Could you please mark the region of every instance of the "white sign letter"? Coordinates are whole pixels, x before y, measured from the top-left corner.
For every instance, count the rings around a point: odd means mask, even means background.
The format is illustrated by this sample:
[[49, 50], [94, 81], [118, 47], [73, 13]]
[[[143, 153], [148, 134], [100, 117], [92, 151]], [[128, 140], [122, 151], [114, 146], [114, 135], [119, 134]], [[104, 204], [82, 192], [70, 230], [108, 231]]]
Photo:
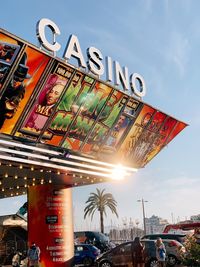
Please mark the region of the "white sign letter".
[[[135, 73], [130, 76], [130, 81], [131, 89], [133, 90], [134, 94], [138, 96], [138, 97], [142, 97], [145, 96], [146, 92], [146, 87], [145, 82], [143, 78], [140, 74]], [[136, 84], [136, 80], [138, 81], [139, 85], [139, 91]]]
[[121, 83], [122, 85], [125, 90], [128, 90], [129, 85], [128, 72], [128, 68], [126, 67], [123, 68], [124, 72], [124, 74], [121, 67], [117, 61], [114, 61], [115, 71], [115, 85], [119, 85], [121, 81]]
[[81, 50], [79, 42], [77, 36], [73, 35], [71, 35], [69, 39], [63, 56], [66, 61], [67, 61], [72, 57], [76, 58], [78, 61], [79, 67], [81, 67], [86, 68], [86, 64]]
[[[36, 30], [37, 37], [41, 45], [46, 49], [55, 53], [55, 52], [59, 50], [61, 46], [58, 42], [55, 41], [55, 35], [60, 35], [60, 31], [57, 25], [52, 21], [48, 19], [44, 18], [39, 21], [38, 21], [37, 25]], [[49, 43], [47, 39], [46, 40], [45, 32], [45, 28], [46, 26], [50, 28], [53, 34], [53, 44]]]
[[106, 64], [107, 68], [106, 71], [107, 69], [106, 74], [106, 78], [108, 82], [112, 82], [113, 80], [113, 76], [112, 65], [112, 61], [111, 57], [107, 56], [106, 59]]
[[98, 49], [94, 47], [91, 47], [87, 49], [88, 60], [89, 59], [87, 63], [88, 67], [91, 72], [100, 76], [103, 75], [104, 71], [104, 67], [102, 63], [102, 61], [103, 57], [101, 53]]

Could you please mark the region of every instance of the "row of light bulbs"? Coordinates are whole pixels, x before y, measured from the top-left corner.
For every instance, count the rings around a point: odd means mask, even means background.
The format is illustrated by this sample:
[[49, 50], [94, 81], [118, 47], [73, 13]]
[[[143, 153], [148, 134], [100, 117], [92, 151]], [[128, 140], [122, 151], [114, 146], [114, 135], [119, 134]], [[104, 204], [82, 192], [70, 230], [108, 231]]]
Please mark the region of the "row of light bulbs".
[[[25, 166], [27, 167], [24, 167], [21, 163], [19, 166], [13, 165], [10, 163], [6, 166], [13, 167], [19, 167], [17, 168], [22, 169], [26, 168], [26, 169], [30, 167]], [[45, 172], [44, 171], [43, 169], [35, 169], [35, 167], [33, 166], [31, 166], [30, 169], [31, 171], [38, 170], [41, 172]], [[59, 175], [62, 173], [58, 170], [59, 171], [53, 171], [53, 172], [58, 174]], [[46, 172], [51, 173], [52, 171], [53, 170], [48, 170], [47, 168]], [[7, 164], [3, 164], [5, 163], [0, 162], [0, 167], [1, 165], [5, 165]], [[6, 175], [5, 173], [5, 176], [6, 177], [9, 177], [7, 176]]]
[[[36, 182], [36, 178], [32, 178], [32, 184], [27, 184], [27, 183], [22, 186], [17, 185], [16, 187], [4, 188], [2, 186], [1, 191], [4, 192], [8, 190], [10, 190], [14, 191], [12, 190], [16, 189], [14, 190], [19, 189], [22, 187], [27, 188], [30, 186], [34, 186], [36, 185], [35, 180]], [[40, 182], [40, 184], [48, 183], [50, 184], [52, 183], [52, 179], [49, 179], [46, 183], [46, 181], [43, 180], [45, 179], [41, 179]], [[14, 192], [10, 193], [10, 197], [11, 196], [19, 195], [19, 192], [13, 193]], [[96, 178], [92, 178], [90, 182], [90, 183], [94, 183], [94, 180], [96, 180]], [[72, 185], [77, 186], [81, 184], [82, 183], [78, 183], [76, 182]], [[103, 182], [103, 180], [101, 177], [98, 182]], [[25, 176], [24, 179], [25, 180], [30, 179]], [[18, 177], [16, 174], [14, 178], [17, 179]], [[91, 177], [86, 177], [87, 180], [91, 179], [90, 178]], [[83, 177], [81, 174], [80, 176], [81, 180]], [[73, 177], [76, 177], [75, 173], [74, 175], [73, 173]], [[0, 185], [2, 185], [2, 181], [0, 181]], [[82, 184], [85, 184], [85, 181], [83, 181]], [[24, 194], [26, 194], [25, 190], [23, 193]], [[4, 195], [5, 198], [8, 195]], [[38, 186], [38, 183], [37, 184]]]
[[[22, 188], [26, 188], [26, 189], [30, 186], [34, 186], [36, 185], [35, 180], [36, 182], [36, 178], [35, 177], [31, 178], [26, 177], [28, 176], [21, 177], [16, 174], [13, 177], [14, 179], [18, 179], [22, 178], [25, 180], [33, 179], [32, 180], [32, 184], [30, 181], [30, 184], [26, 183], [22, 186], [17, 185], [16, 187], [4, 188], [3, 186], [0, 190], [2, 192], [8, 192], [12, 190], [12, 192], [4, 195], [4, 197], [17, 196], [23, 194], [27, 194], [27, 191], [19, 192], [13, 192], [13, 190], [19, 190]], [[91, 184], [95, 182], [96, 178], [94, 178], [87, 176], [87, 177], [80, 174], [72, 174], [72, 177], [81, 179], [85, 178], [90, 181]], [[7, 164], [0, 162], [0, 165], [4, 165], [21, 169], [27, 168], [27, 166], [23, 166], [23, 164], [21, 164], [18, 166], [15, 165], [17, 164], [13, 164], [11, 163]], [[45, 171], [49, 173], [56, 173], [57, 175], [64, 174], [62, 171], [62, 174], [59, 170], [55, 171], [50, 169], [48, 170], [39, 169], [40, 172], [43, 173]], [[50, 179], [47, 181], [46, 181], [42, 178], [38, 184], [37, 182], [37, 185], [47, 183], [45, 184], [50, 184], [52, 183], [52, 179]], [[86, 183], [85, 181], [82, 181], [82, 183], [75, 182], [73, 185], [73, 186], [77, 186], [81, 184], [83, 184], [82, 185]], [[34, 166], [30, 166], [30, 170], [33, 171], [35, 170], [38, 171], [38, 168], [35, 169]], [[3, 176], [6, 178], [10, 177], [8, 176], [10, 175], [6, 172]], [[103, 180], [101, 177], [98, 182], [103, 182]], [[0, 185], [2, 185], [2, 181], [0, 179]], [[66, 175], [69, 175], [67, 172]]]

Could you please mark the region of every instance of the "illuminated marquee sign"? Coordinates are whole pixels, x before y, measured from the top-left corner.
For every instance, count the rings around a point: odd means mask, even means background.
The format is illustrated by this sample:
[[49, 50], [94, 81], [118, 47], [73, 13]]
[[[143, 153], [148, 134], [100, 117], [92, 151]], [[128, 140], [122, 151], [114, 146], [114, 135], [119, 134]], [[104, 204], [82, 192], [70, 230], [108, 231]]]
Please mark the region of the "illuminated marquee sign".
[[[138, 73], [134, 73], [129, 76], [127, 67], [121, 68], [120, 64], [116, 61], [112, 61], [111, 57], [107, 57], [105, 62], [106, 66], [106, 75], [107, 81], [112, 82], [117, 86], [121, 84], [124, 90], [131, 95], [133, 94], [138, 97], [143, 97], [146, 93], [146, 87], [145, 82], [142, 76]], [[103, 56], [100, 50], [94, 47], [88, 47], [87, 52], [88, 59], [87, 64], [84, 58], [79, 41], [77, 36], [71, 34], [63, 56], [67, 63], [71, 57], [77, 58], [79, 67], [85, 68], [87, 67], [94, 74], [99, 76], [103, 75], [105, 70], [104, 66], [102, 62]], [[56, 35], [60, 35], [61, 33], [57, 25], [52, 21], [48, 19], [43, 18], [38, 22], [37, 27], [37, 36], [39, 41], [44, 48], [51, 52], [55, 53], [60, 50], [61, 46], [55, 39]], [[45, 27], [49, 27], [52, 32], [54, 38], [53, 44], [48, 41], [45, 35]], [[139, 85], [139, 90], [138, 87], [138, 83]]]
[[[48, 53], [1, 29], [0, 37], [0, 133], [9, 135], [60, 148], [67, 151], [74, 152], [106, 162], [119, 162], [129, 166], [139, 168], [143, 167], [180, 132], [186, 127], [185, 123], [179, 121], [134, 97], [125, 93], [89, 74], [68, 64], [64, 60], [56, 58]], [[64, 55], [70, 54], [74, 56], [74, 51], [69, 45]], [[96, 53], [94, 48], [89, 51], [91, 57]], [[59, 45], [55, 42], [52, 49], [58, 49]], [[53, 31], [58, 32], [55, 25], [51, 25]], [[95, 68], [101, 70], [100, 63], [98, 68], [95, 60]], [[80, 49], [76, 58], [80, 58]]]

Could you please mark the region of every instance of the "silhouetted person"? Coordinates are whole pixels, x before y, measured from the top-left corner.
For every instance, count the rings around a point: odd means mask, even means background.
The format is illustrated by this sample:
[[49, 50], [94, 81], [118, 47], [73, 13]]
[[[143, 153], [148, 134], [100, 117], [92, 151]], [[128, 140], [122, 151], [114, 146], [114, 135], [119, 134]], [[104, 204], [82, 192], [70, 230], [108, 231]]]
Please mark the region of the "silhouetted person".
[[134, 263], [134, 267], [144, 267], [145, 265], [145, 264], [144, 247], [142, 243], [141, 244], [140, 239], [139, 237], [135, 237], [133, 244], [133, 253]]
[[28, 250], [27, 256], [28, 256], [29, 263], [29, 267], [38, 267], [38, 266], [40, 259], [40, 249], [35, 243], [34, 241]]

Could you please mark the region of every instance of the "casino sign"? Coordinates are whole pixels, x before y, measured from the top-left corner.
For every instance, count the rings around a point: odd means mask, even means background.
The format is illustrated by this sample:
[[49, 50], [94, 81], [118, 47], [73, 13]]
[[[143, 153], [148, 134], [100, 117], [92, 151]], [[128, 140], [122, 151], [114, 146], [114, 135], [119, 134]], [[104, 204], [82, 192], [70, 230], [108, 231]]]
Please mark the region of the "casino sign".
[[[54, 55], [60, 48], [60, 44], [56, 42], [55, 36], [60, 33], [58, 26], [53, 22], [47, 19], [42, 19], [37, 26], [37, 35], [43, 49], [39, 48], [0, 28], [0, 174], [0, 198], [22, 195], [28, 192], [29, 228], [29, 243], [36, 240], [43, 251], [42, 266], [69, 266], [73, 257], [72, 199], [71, 194], [71, 187], [108, 182], [112, 179], [114, 172], [123, 175], [130, 175], [138, 169], [144, 167], [188, 125], [140, 100], [146, 93], [145, 81], [140, 74], [134, 73], [129, 77], [127, 68], [121, 68], [118, 62], [113, 62], [108, 56], [106, 60], [107, 83], [99, 78], [104, 72], [103, 56], [97, 48], [92, 47], [88, 48], [88, 61], [86, 65], [77, 36], [71, 35], [62, 60]], [[51, 29], [53, 37], [53, 43], [49, 42], [45, 35], [46, 26]], [[71, 57], [77, 59], [79, 66], [75, 67], [68, 62]], [[116, 87], [121, 83], [123, 90]], [[37, 210], [44, 210], [40, 215]], [[121, 171], [117, 170], [121, 164]], [[89, 71], [85, 70], [87, 64]], [[110, 82], [114, 82], [113, 87]]]

